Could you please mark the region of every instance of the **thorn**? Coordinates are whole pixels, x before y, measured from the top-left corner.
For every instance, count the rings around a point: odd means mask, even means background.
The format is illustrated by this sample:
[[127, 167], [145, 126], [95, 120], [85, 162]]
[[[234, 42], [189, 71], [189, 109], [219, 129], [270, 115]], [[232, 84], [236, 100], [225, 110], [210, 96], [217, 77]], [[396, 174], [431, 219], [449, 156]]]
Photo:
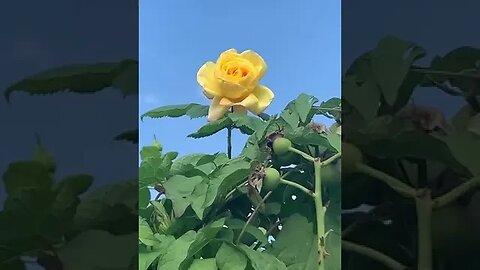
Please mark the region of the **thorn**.
[[325, 258], [327, 256], [332, 255], [328, 252], [327, 251], [325, 248], [322, 252], [322, 256]]

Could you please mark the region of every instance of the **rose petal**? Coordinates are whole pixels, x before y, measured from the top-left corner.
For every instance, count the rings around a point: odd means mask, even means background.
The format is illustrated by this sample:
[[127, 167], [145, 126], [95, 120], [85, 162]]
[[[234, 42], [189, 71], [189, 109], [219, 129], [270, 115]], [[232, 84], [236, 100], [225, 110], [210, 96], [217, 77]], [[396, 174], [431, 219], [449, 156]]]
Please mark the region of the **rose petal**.
[[272, 91], [268, 88], [260, 85], [256, 87], [255, 88], [252, 94], [251, 94], [243, 101], [240, 104], [248, 109], [248, 110], [257, 115], [263, 112], [271, 103], [274, 97], [274, 95]]
[[230, 48], [232, 49], [227, 50], [222, 53], [221, 53], [216, 62], [217, 63], [224, 61], [230, 58], [238, 56], [238, 52], [234, 48]]
[[214, 121], [219, 119], [223, 116], [230, 106], [220, 105], [220, 101], [224, 98], [220, 97], [214, 97], [211, 104], [209, 108], [208, 116], [208, 120], [209, 122]]
[[267, 70], [267, 66], [264, 60], [260, 55], [255, 52], [251, 50], [246, 50], [240, 54], [242, 57], [246, 59], [254, 65], [257, 70], [257, 79], [260, 80], [264, 75]]
[[240, 102], [239, 102], [234, 105], [240, 105], [246, 108], [250, 111], [255, 114], [257, 114], [258, 102], [258, 100], [256, 96], [252, 94], [250, 94], [250, 95]]
[[228, 98], [226, 97], [223, 97], [219, 99], [219, 104], [223, 106], [231, 106], [235, 103], [233, 102]]
[[218, 87], [218, 83], [216, 83], [216, 80], [214, 76], [215, 64], [212, 62], [207, 62], [201, 67], [197, 73], [197, 80], [198, 82], [204, 90], [204, 94], [210, 99], [216, 96], [222, 96], [222, 94]]

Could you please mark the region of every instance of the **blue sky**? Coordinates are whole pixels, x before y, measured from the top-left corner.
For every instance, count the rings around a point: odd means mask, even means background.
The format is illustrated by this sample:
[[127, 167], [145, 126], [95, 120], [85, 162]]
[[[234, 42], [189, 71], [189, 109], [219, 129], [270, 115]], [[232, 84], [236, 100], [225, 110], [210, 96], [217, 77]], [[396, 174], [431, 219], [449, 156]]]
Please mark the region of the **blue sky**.
[[[157, 107], [165, 105], [191, 103], [209, 104], [209, 100], [204, 97], [196, 79], [196, 74], [200, 66], [207, 61], [215, 61], [219, 54], [225, 50], [235, 48], [239, 51], [250, 49], [259, 53], [267, 62], [268, 70], [261, 82], [275, 92], [276, 96], [266, 113], [277, 113], [291, 100], [303, 92], [313, 95], [322, 100], [340, 96], [341, 48], [340, 1], [332, 0], [325, 1], [309, 0], [298, 1], [276, 0], [261, 1], [247, 0], [241, 2], [213, 0], [204, 1], [192, 0], [145, 0], [140, 3], [140, 85], [139, 110], [141, 114]], [[206, 123], [206, 118], [191, 120], [187, 117], [174, 119], [145, 119], [140, 124], [140, 146], [151, 144], [154, 133], [167, 151], [178, 151], [181, 155], [196, 152], [213, 153], [226, 150], [226, 132], [221, 132], [211, 137], [197, 140], [185, 137]], [[237, 133], [234, 137], [233, 153], [238, 154], [247, 138]]]

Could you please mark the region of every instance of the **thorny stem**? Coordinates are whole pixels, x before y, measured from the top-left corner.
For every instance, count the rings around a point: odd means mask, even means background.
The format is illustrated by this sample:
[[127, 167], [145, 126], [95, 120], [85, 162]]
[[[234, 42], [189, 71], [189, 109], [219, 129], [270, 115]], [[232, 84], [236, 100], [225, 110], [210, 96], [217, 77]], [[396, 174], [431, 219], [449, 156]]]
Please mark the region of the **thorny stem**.
[[432, 201], [430, 192], [428, 189], [424, 189], [424, 194], [415, 198], [416, 209], [417, 213], [417, 219], [418, 249], [418, 265], [417, 270], [432, 270], [432, 234], [431, 230], [432, 226]]
[[[407, 197], [415, 199], [417, 214], [418, 244], [418, 266], [417, 270], [432, 270], [432, 243], [431, 228], [432, 206], [432, 201], [429, 189], [415, 189], [395, 178], [383, 172], [364, 164], [358, 164], [357, 167], [358, 171], [377, 179], [383, 182], [399, 193]], [[370, 249], [366, 255], [377, 254], [374, 256], [380, 256], [378, 251]], [[395, 269], [407, 269], [405, 268], [392, 268]]]
[[325, 224], [324, 222], [326, 209], [323, 205], [322, 197], [321, 176], [321, 170], [322, 164], [320, 158], [314, 159], [315, 181], [315, 190], [314, 197], [316, 213], [317, 234], [317, 238], [319, 257], [319, 270], [325, 270], [325, 257], [327, 253], [325, 243], [326, 245], [325, 232]]
[[[432, 200], [430, 189], [426, 188], [422, 189], [415, 189], [395, 178], [383, 172], [379, 171], [364, 164], [359, 164], [357, 167], [358, 171], [371, 176], [382, 181], [401, 194], [407, 197], [413, 198], [415, 201], [417, 217], [418, 250], [417, 255], [417, 270], [433, 270], [432, 239], [432, 213], [434, 208], [440, 208], [454, 201], [472, 189], [476, 187], [480, 186], [480, 176], [476, 176], [445, 194]], [[408, 268], [387, 257], [381, 253], [372, 249], [364, 247], [343, 240], [342, 245], [343, 248], [352, 250], [378, 260], [393, 269], [406, 269]]]
[[291, 186], [296, 188], [300, 190], [309, 196], [314, 198], [315, 197], [313, 192], [310, 190], [299, 184], [292, 181], [288, 180], [282, 178], [280, 181], [281, 184], [283, 184]]
[[356, 244], [346, 240], [342, 240], [342, 249], [355, 252], [357, 253], [373, 259], [383, 264], [389, 268], [395, 270], [405, 270], [410, 268], [398, 262], [392, 258], [378, 251], [368, 247], [362, 245]]
[[250, 216], [243, 227], [237, 239], [236, 243], [237, 245], [240, 241], [247, 227], [253, 219], [256, 214], [260, 208], [265, 202], [268, 197], [272, 194], [272, 191], [269, 191], [263, 198], [261, 202], [259, 203]]
[[[318, 264], [319, 270], [325, 270], [325, 258], [328, 254], [326, 247], [326, 238], [327, 234], [325, 232], [325, 218], [326, 208], [323, 204], [322, 196], [321, 173], [322, 166], [327, 166], [342, 155], [338, 153], [326, 160], [322, 162], [320, 158], [314, 158], [300, 150], [290, 147], [289, 151], [300, 155], [314, 164], [315, 185], [315, 189], [313, 195], [315, 205], [316, 213], [317, 234], [318, 254], [319, 260]], [[288, 180], [282, 179], [281, 183], [290, 185], [295, 187], [299, 189], [308, 194], [312, 194], [310, 190], [307, 189], [302, 186]]]

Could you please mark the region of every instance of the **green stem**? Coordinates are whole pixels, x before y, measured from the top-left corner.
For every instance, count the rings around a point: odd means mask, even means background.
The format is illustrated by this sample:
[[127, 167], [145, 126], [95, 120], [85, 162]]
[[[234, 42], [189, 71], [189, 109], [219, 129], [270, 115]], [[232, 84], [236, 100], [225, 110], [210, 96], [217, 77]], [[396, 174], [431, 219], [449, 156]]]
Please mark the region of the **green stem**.
[[415, 198], [416, 209], [417, 213], [418, 252], [418, 265], [417, 270], [432, 270], [432, 234], [431, 230], [432, 226], [432, 201], [429, 189], [425, 189], [423, 195]]
[[310, 162], [314, 162], [315, 160], [314, 158], [306, 153], [304, 153], [304, 152], [293, 147], [291, 147], [290, 146], [289, 151], [300, 155], [307, 160], [312, 161]]
[[407, 197], [415, 198], [418, 192], [413, 188], [404, 183], [398, 179], [391, 176], [381, 171], [375, 169], [367, 165], [363, 164], [358, 164], [357, 167], [358, 171], [365, 174], [382, 181], [383, 182], [399, 193]]
[[337, 159], [341, 157], [341, 152], [339, 152], [337, 153], [331, 157], [327, 159], [321, 163], [322, 166], [326, 166], [333, 162]]
[[253, 219], [256, 214], [260, 208], [265, 202], [268, 197], [272, 194], [272, 191], [269, 191], [263, 198], [261, 202], [259, 203], [250, 216], [244, 225], [237, 239], [236, 243], [237, 245], [240, 241], [247, 227]]
[[434, 70], [422, 68], [411, 68], [413, 69], [409, 69], [413, 72], [424, 74], [439, 75], [441, 75], [453, 77], [457, 77], [473, 79], [480, 79], [480, 76], [475, 74], [469, 73], [458, 72], [454, 72], [438, 70]]
[[283, 184], [291, 186], [300, 190], [309, 196], [315, 198], [314, 193], [310, 190], [299, 184], [295, 182], [285, 179], [282, 178], [280, 181], [281, 184]]
[[237, 186], [232, 190], [226, 194], [225, 199], [227, 202], [233, 194], [237, 191], [238, 191], [240, 187], [245, 186], [247, 183], [247, 181], [245, 181], [243, 182]]
[[232, 129], [233, 128], [229, 127], [227, 129], [227, 154], [228, 158], [232, 159]]
[[323, 205], [322, 196], [321, 175], [322, 161], [318, 158], [314, 159], [315, 181], [315, 190], [314, 197], [316, 213], [317, 237], [318, 248], [319, 256], [319, 270], [325, 270], [325, 260], [326, 250], [325, 243], [326, 245], [325, 232], [325, 226], [324, 222], [326, 209]]
[[[227, 129], [227, 155], [230, 160], [232, 157], [232, 130], [233, 128], [231, 124]], [[234, 107], [230, 108], [230, 112], [233, 113], [233, 108]]]
[[477, 176], [463, 183], [455, 188], [451, 190], [447, 193], [437, 198], [433, 201], [433, 207], [436, 208], [440, 208], [458, 199], [458, 198], [474, 188], [480, 186], [480, 176]]
[[351, 241], [342, 240], [342, 249], [355, 252], [375, 260], [381, 263], [391, 269], [396, 270], [405, 270], [410, 268], [398, 262], [392, 258], [374, 249], [364, 246], [350, 242]]

